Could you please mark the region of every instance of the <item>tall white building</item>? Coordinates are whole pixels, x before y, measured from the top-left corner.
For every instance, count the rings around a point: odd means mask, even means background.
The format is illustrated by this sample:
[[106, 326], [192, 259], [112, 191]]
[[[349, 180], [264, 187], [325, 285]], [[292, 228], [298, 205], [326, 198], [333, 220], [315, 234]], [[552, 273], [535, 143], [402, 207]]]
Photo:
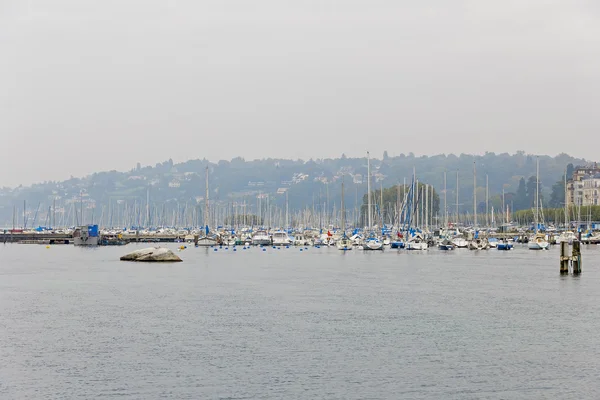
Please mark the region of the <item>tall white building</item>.
[[579, 205], [583, 206], [594, 205], [600, 205], [600, 170], [595, 162], [593, 165], [581, 167], [575, 169], [571, 178], [567, 183], [567, 205]]

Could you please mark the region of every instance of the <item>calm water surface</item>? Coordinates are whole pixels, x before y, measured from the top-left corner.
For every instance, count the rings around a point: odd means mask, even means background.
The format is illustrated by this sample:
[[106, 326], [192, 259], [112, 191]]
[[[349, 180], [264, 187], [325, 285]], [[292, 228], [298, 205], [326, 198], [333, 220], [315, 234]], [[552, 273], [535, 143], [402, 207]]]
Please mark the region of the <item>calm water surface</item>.
[[118, 257], [137, 247], [85, 249], [70, 246], [0, 245], [0, 399], [71, 399], [113, 397], [140, 399], [170, 398], [179, 399], [579, 399], [600, 398], [600, 246], [585, 247], [582, 277], [559, 277], [558, 247], [546, 252], [533, 252], [520, 247], [511, 252], [429, 251], [425, 253], [341, 251], [333, 249], [230, 250], [186, 249], [180, 253], [184, 263], [164, 265], [119, 262]]

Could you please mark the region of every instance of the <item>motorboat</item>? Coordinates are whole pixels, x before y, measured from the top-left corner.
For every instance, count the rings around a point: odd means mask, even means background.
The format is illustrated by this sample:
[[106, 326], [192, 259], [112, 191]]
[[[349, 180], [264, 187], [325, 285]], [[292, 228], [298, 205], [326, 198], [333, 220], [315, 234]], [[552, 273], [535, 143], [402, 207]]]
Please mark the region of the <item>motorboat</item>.
[[288, 246], [292, 244], [292, 241], [287, 233], [283, 231], [277, 231], [273, 233], [272, 241], [272, 245], [275, 246]]
[[507, 240], [506, 239], [502, 239], [504, 240], [498, 241], [497, 246], [496, 245], [497, 250], [512, 250], [513, 248], [513, 244]]
[[251, 240], [251, 244], [255, 246], [270, 246], [272, 243], [271, 237], [269, 235], [267, 231], [263, 230], [258, 230], [252, 235]]

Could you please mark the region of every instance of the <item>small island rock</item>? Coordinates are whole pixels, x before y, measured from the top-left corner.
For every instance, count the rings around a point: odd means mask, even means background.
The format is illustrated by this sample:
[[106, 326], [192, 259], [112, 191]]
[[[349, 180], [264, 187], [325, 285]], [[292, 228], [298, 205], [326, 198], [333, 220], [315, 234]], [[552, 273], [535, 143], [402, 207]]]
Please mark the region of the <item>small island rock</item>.
[[119, 259], [122, 261], [150, 262], [181, 262], [182, 260], [180, 257], [173, 253], [170, 249], [158, 247], [151, 247], [138, 250], [123, 256]]

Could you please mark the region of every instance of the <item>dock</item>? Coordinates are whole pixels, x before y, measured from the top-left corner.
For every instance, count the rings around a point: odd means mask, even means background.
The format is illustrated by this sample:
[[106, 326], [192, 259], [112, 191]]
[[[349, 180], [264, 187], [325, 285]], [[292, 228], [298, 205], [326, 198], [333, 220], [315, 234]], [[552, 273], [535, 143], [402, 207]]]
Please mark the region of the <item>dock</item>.
[[[4, 233], [0, 232], [0, 243], [42, 244], [69, 244], [73, 243], [73, 234], [55, 233], [22, 232], [14, 233]], [[173, 234], [148, 235], [132, 234], [121, 234], [121, 240], [126, 243], [135, 242], [149, 242], [154, 243], [177, 242], [181, 242], [185, 240], [185, 236]], [[100, 235], [100, 241], [101, 243], [105, 235]]]

